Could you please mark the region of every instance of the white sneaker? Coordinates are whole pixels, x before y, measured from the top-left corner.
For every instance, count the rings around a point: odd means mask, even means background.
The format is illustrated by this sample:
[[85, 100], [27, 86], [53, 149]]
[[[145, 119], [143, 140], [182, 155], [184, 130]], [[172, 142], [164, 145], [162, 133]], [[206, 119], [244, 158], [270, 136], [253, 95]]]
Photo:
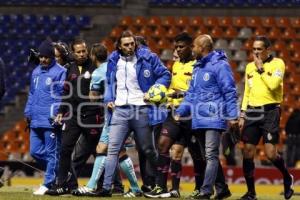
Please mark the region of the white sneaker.
[[38, 189], [34, 192], [32, 193], [35, 195], [44, 195], [48, 190], [48, 188], [43, 185], [42, 185], [38, 188], [40, 189]]

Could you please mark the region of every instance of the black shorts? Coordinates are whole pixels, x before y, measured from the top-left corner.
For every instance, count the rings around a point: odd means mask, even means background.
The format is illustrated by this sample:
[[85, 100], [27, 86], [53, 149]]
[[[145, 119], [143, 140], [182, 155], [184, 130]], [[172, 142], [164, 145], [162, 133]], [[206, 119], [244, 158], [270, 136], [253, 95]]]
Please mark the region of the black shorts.
[[174, 141], [174, 144], [178, 144], [182, 145], [186, 147], [187, 145], [187, 140], [190, 139], [191, 135], [191, 121], [189, 120], [182, 121], [176, 122], [171, 115], [172, 114], [169, 114], [165, 122], [163, 123], [161, 131], [161, 135], [169, 137]]
[[278, 144], [279, 140], [280, 113], [280, 109], [279, 105], [275, 104], [270, 104], [262, 107], [248, 107], [247, 111], [246, 112], [245, 123], [244, 128], [242, 134], [242, 141], [245, 143], [256, 145], [258, 144], [261, 137], [263, 137], [263, 143], [265, 143]]

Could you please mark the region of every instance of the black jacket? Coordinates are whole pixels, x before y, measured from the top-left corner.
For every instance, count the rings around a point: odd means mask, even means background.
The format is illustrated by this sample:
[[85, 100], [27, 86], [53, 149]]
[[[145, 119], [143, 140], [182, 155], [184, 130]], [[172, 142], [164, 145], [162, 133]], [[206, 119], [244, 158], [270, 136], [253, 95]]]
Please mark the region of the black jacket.
[[[64, 97], [70, 95], [69, 97], [63, 100], [63, 103], [68, 103], [72, 106], [73, 112], [73, 114], [77, 114], [77, 110], [78, 106], [82, 103], [90, 102], [89, 97], [90, 86], [91, 76], [95, 68], [92, 64], [92, 63], [89, 59], [82, 65], [82, 69], [80, 73], [79, 68], [76, 63], [72, 63], [69, 67], [67, 71], [66, 84], [65, 82], [64, 91]], [[81, 114], [85, 114], [88, 112], [92, 112], [93, 110], [92, 106], [83, 106]], [[70, 111], [67, 106], [63, 105], [61, 105], [59, 113], [65, 114]], [[80, 87], [79, 89], [77, 88]]]

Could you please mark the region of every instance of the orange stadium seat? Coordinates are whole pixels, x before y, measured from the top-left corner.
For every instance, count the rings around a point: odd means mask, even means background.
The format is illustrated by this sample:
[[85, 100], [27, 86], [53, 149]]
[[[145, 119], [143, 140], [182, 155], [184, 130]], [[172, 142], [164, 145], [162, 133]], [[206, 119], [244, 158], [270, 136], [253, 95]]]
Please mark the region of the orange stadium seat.
[[223, 37], [227, 39], [233, 39], [237, 37], [238, 33], [236, 29], [237, 28], [235, 28], [231, 26], [227, 28]]
[[141, 27], [147, 24], [147, 19], [146, 18], [142, 16], [139, 16], [135, 18], [133, 22], [133, 26], [137, 27]]
[[166, 33], [166, 38], [168, 38], [172, 40], [175, 38], [178, 33], [180, 33], [180, 31], [177, 27], [173, 26], [171, 26], [168, 30], [167, 35]]
[[185, 26], [182, 31], [182, 32], [186, 32], [193, 36], [195, 32], [195, 30], [190, 26]]
[[292, 57], [291, 60], [297, 64], [300, 64], [300, 52], [296, 51], [296, 53], [295, 51]]
[[123, 31], [124, 30], [120, 27], [117, 27], [113, 28], [109, 35], [110, 38], [114, 40], [115, 40], [120, 36]]
[[261, 18], [256, 16], [251, 16], [253, 17], [248, 17], [248, 22], [247, 24], [248, 26], [254, 28], [263, 26], [262, 25]]
[[286, 62], [291, 59], [289, 58], [291, 57], [289, 51], [285, 49], [281, 49], [283, 50], [279, 51], [278, 57], [283, 58], [285, 61]]
[[108, 51], [111, 52], [115, 49], [115, 46], [113, 40], [110, 38], [105, 38], [100, 42], [103, 44], [107, 47]]
[[291, 18], [291, 26], [294, 28], [299, 29], [300, 27], [300, 18], [298, 17], [294, 17], [296, 18]]
[[212, 38], [216, 39], [222, 37], [223, 37], [223, 32], [222, 28], [221, 28], [217, 26], [212, 29], [210, 34]]
[[291, 26], [290, 21], [291, 20], [287, 17], [279, 17], [277, 21], [277, 26], [281, 28], [286, 28]]
[[215, 28], [219, 26], [218, 18], [213, 16], [209, 17], [206, 17], [204, 21], [204, 25], [207, 27], [211, 27]]
[[204, 26], [201, 26], [197, 27], [197, 28], [195, 32], [195, 35], [206, 34], [210, 33], [209, 32], [208, 29]]
[[163, 38], [159, 40], [157, 44], [157, 48], [161, 51], [164, 49], [172, 49], [172, 46], [169, 40], [167, 39], [165, 39]]
[[238, 17], [234, 17], [233, 20], [233, 26], [239, 28], [246, 27], [247, 25], [247, 21], [246, 17], [242, 16]]
[[245, 41], [243, 45], [242, 50], [252, 51], [253, 45], [253, 39], [249, 39]]
[[165, 28], [162, 26], [157, 26], [154, 32], [151, 33], [153, 34], [151, 34], [153, 38], [157, 38], [158, 39], [166, 36], [167, 32]]
[[120, 26], [121, 26], [125, 28], [126, 28], [132, 25], [133, 24], [133, 20], [131, 16], [124, 16], [121, 20], [120, 24], [119, 22]]
[[199, 16], [196, 16], [192, 18], [190, 22], [190, 26], [196, 28], [200, 27], [204, 25], [203, 20], [203, 18]]
[[166, 16], [168, 17], [164, 17], [162, 21], [162, 26], [167, 27], [167, 28], [171, 26], [175, 25], [175, 18], [172, 16]]
[[285, 48], [286, 48], [286, 43], [282, 40], [276, 40], [273, 45], [274, 50], [279, 51], [280, 51]]
[[290, 41], [297, 37], [297, 35], [295, 29], [294, 29], [290, 27], [289, 27], [285, 29], [282, 35], [282, 38], [288, 41]]
[[265, 28], [261, 27], [262, 26], [257, 26], [254, 32], [254, 36], [261, 35], [266, 35], [266, 31]]
[[161, 18], [157, 16], [151, 16], [148, 21], [147, 25], [151, 27], [154, 27], [162, 25], [161, 24]]
[[300, 50], [300, 41], [294, 41], [290, 42], [290, 44], [288, 46], [288, 50], [294, 52], [299, 52]]
[[178, 27], [183, 28], [187, 26], [189, 26], [190, 22], [190, 18], [186, 16], [182, 16], [180, 17], [176, 20], [175, 25]]
[[275, 27], [271, 28], [271, 29], [268, 33], [268, 35], [269, 39], [273, 40], [274, 38], [275, 40], [281, 38], [281, 34], [282, 34], [279, 28]]
[[222, 27], [227, 28], [228, 27], [232, 27], [233, 24], [232, 19], [231, 17], [226, 16], [224, 17], [219, 18], [219, 26]]
[[276, 21], [274, 17], [264, 17], [262, 20], [262, 26], [267, 28], [271, 28], [276, 27], [277, 23], [276, 25]]
[[140, 29], [139, 34], [143, 36], [145, 36], [143, 37], [149, 36], [153, 34], [153, 30], [148, 26], [144, 26]]

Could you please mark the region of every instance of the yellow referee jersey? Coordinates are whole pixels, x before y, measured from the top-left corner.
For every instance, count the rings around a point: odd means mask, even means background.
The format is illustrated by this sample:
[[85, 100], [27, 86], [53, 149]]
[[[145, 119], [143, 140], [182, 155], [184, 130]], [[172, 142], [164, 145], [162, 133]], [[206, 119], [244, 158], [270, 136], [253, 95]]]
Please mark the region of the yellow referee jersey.
[[[168, 90], [168, 94], [171, 94], [177, 91], [181, 92], [180, 91], [184, 92], [188, 90], [190, 82], [192, 78], [193, 67], [196, 62], [196, 60], [193, 60], [186, 63], [184, 63], [177, 61], [173, 64], [172, 71], [172, 75], [171, 82], [170, 86]], [[181, 102], [183, 98], [175, 98], [173, 99], [169, 97], [168, 99], [168, 103], [173, 106], [178, 106]]]
[[242, 110], [245, 111], [248, 105], [251, 106], [262, 106], [267, 104], [276, 103], [281, 103], [283, 98], [283, 80], [285, 69], [285, 65], [282, 59], [278, 58], [271, 58], [263, 64], [264, 73], [260, 74], [258, 73], [254, 62], [249, 63], [246, 67], [245, 78], [245, 89], [242, 104]]

